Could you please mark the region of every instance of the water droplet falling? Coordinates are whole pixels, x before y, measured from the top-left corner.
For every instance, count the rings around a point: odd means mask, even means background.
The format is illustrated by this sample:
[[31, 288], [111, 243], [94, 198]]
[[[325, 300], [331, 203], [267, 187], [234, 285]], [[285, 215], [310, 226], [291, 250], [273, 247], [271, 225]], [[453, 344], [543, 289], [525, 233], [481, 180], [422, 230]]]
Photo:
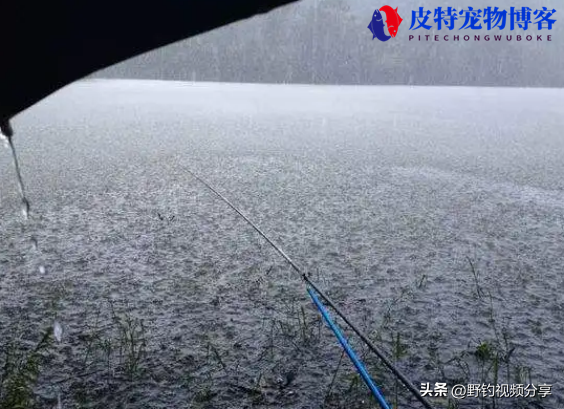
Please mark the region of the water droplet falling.
[[53, 327], [53, 334], [58, 343], [62, 341], [63, 330], [61, 324], [57, 321], [55, 321]]
[[29, 216], [30, 210], [30, 204], [25, 193], [25, 189], [17, 155], [13, 142], [12, 138], [13, 132], [9, 126], [3, 126], [2, 129], [2, 134], [9, 147], [11, 152], [14, 165], [21, 198], [22, 204], [22, 213], [25, 220], [27, 220]]
[[44, 266], [42, 265], [40, 266], [39, 267], [39, 271], [41, 274], [45, 274], [46, 271]]
[[24, 197], [22, 197], [22, 214], [24, 218], [24, 220], [28, 220], [29, 216], [30, 206], [29, 201]]

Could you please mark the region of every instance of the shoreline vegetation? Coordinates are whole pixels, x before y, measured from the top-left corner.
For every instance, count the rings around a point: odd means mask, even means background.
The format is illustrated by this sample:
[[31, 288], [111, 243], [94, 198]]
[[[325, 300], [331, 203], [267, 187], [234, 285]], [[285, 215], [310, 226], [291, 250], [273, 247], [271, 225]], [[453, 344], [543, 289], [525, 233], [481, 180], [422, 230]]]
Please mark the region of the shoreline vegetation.
[[[266, 335], [258, 346], [255, 357], [245, 363], [256, 369], [253, 379], [239, 375], [241, 345], [236, 342], [231, 346], [215, 344], [213, 340], [191, 347], [190, 352], [176, 351], [169, 362], [162, 359], [162, 350], [175, 348], [173, 338], [167, 346], [150, 339], [161, 327], [159, 323], [150, 328], [139, 315], [143, 314], [135, 302], [108, 298], [94, 309], [80, 311], [83, 322], [68, 323], [62, 342], [56, 342], [48, 317], [58, 317], [66, 295], [63, 282], [50, 296], [51, 309], [45, 312], [42, 324], [2, 319], [6, 336], [0, 346], [0, 409], [40, 408], [56, 404], [58, 394], [63, 394], [64, 407], [83, 408], [158, 407], [158, 401], [142, 403], [148, 385], [158, 395], [181, 389], [191, 408], [225, 407], [228, 402], [237, 407], [297, 407], [291, 397], [300, 391], [299, 377], [303, 359], [318, 357], [317, 348], [330, 348], [337, 359], [327, 363], [332, 369], [329, 384], [318, 384], [324, 399], [311, 402], [311, 407], [334, 408], [373, 408], [372, 397], [353, 367], [348, 363], [336, 341], [306, 298], [276, 300], [284, 306], [284, 312], [265, 321]], [[428, 376], [419, 381], [434, 379], [445, 382], [450, 387], [457, 384], [499, 385], [504, 384], [542, 384], [542, 369], [527, 367], [519, 359], [520, 351], [515, 339], [515, 330], [501, 320], [503, 300], [482, 280], [475, 260], [468, 259], [468, 285], [464, 296], [473, 299], [476, 314], [488, 317], [491, 336], [480, 340], [470, 339], [455, 352], [440, 347], [449, 331], [426, 333], [427, 343], [416, 350], [409, 342], [412, 328], [402, 326], [408, 312], [424, 294], [429, 280], [424, 274], [402, 289], [398, 296], [386, 302], [386, 307], [376, 315], [377, 324], [368, 329], [371, 339], [381, 347], [395, 364], [405, 369], [417, 366]], [[346, 333], [355, 343], [371, 373], [394, 408], [415, 408], [419, 405], [400, 383], [347, 329]], [[549, 397], [507, 398], [486, 397], [461, 399], [447, 398], [428, 398], [438, 408], [531, 408], [551, 408]], [[268, 294], [262, 291], [272, 267], [260, 273], [253, 287], [247, 289], [249, 299], [259, 309], [268, 303]], [[531, 330], [542, 337], [542, 324], [538, 321]], [[362, 303], [349, 307], [362, 309]], [[219, 298], [214, 306], [220, 308]]]
[[[396, 37], [386, 42], [374, 40], [368, 28], [374, 8], [361, 1], [329, 0], [298, 3], [249, 20], [215, 30], [209, 33], [156, 50], [98, 72], [94, 76], [108, 78], [165, 79], [169, 80], [256, 83], [295, 83], [353, 85], [421, 85], [450, 86], [545, 87], [564, 87], [564, 63], [560, 56], [564, 53], [564, 42], [559, 30], [561, 22], [557, 11], [553, 17], [557, 20], [553, 28], [539, 30], [532, 24], [526, 31], [520, 28], [460, 30], [465, 18], [459, 17], [456, 30], [438, 29], [430, 17], [431, 30], [422, 29], [410, 30], [412, 11], [417, 8], [410, 2], [399, 0], [394, 4], [403, 20]], [[462, 0], [452, 0], [447, 5], [457, 10], [466, 9], [469, 2]], [[497, 0], [496, 6], [503, 10], [516, 5], [509, 0]], [[548, 6], [540, 0], [532, 0], [526, 6], [534, 9]], [[459, 41], [453, 41], [454, 36], [459, 36]], [[444, 35], [448, 35], [449, 41], [444, 41]]]

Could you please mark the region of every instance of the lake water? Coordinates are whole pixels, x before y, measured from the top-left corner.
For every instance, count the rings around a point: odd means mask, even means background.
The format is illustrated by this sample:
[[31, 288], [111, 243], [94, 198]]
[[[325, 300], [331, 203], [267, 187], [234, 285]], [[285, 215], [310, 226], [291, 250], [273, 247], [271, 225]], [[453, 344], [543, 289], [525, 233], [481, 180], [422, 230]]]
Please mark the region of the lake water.
[[[386, 352], [393, 356], [393, 337], [400, 333], [405, 352], [396, 361], [413, 382], [477, 383], [492, 378], [491, 357], [497, 353], [502, 364], [498, 383], [551, 384], [553, 394], [538, 402], [547, 409], [564, 406], [564, 266], [564, 91], [556, 89], [301, 86], [94, 80], [75, 83], [14, 119], [15, 138], [32, 211], [30, 222], [22, 223], [16, 180], [8, 149], [0, 158], [0, 337], [33, 340], [57, 318], [65, 331], [40, 380], [40, 394], [46, 402], [61, 390], [69, 406], [85, 394], [92, 407], [267, 407], [318, 408], [326, 398], [342, 352], [329, 331], [323, 328], [299, 278], [247, 225], [189, 174], [192, 169], [242, 209], [323, 287]], [[86, 347], [84, 334], [104, 331], [119, 316], [143, 320], [147, 354], [134, 381], [122, 381], [119, 374], [108, 380], [102, 348]], [[335, 395], [349, 396], [348, 404], [333, 396], [333, 407], [373, 407], [363, 388], [352, 381], [353, 368], [344, 360], [332, 388]], [[367, 364], [392, 401], [392, 378], [366, 353]], [[481, 344], [491, 349], [481, 361], [475, 352]], [[117, 352], [109, 366], [124, 369]], [[38, 250], [31, 248], [31, 236], [37, 238]]]

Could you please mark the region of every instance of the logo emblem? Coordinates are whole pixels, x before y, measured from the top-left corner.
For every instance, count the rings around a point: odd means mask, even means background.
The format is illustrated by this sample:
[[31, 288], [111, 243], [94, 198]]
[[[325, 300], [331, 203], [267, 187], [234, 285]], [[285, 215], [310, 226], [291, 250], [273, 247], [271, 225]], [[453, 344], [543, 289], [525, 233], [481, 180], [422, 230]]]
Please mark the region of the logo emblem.
[[[398, 8], [394, 9], [387, 5], [374, 11], [372, 19], [368, 27], [372, 33], [373, 39], [376, 38], [383, 42], [388, 41], [392, 37], [396, 36], [400, 25], [403, 20], [398, 13]], [[386, 34], [384, 30], [384, 24], [386, 25], [389, 35]], [[385, 13], [385, 21], [383, 16], [382, 12]]]

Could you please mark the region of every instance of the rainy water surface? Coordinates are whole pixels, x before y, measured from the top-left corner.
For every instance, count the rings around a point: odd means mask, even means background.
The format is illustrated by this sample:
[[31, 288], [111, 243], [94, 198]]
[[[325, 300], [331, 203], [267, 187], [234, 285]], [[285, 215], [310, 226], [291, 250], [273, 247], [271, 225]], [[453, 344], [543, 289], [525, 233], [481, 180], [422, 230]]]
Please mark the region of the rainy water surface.
[[[21, 218], [21, 199], [8, 149], [0, 157], [0, 338], [35, 346], [43, 330], [54, 325], [56, 342], [46, 356], [36, 391], [41, 402], [63, 407], [126, 407], [130, 408], [245, 407], [374, 407], [362, 385], [354, 380], [354, 373], [329, 331], [322, 326], [299, 278], [240, 218], [189, 175], [188, 168], [198, 173], [249, 215], [342, 306], [418, 386], [421, 382], [478, 383], [492, 374], [491, 364], [497, 353], [503, 383], [551, 383], [553, 395], [540, 402], [543, 408], [563, 406], [564, 334], [564, 160], [564, 92], [546, 89], [287, 86], [99, 80], [76, 83], [16, 118], [14, 139], [33, 216], [26, 222]], [[393, 380], [353, 337], [353, 341], [391, 402], [396, 398]], [[418, 407], [400, 390], [400, 407]]]

